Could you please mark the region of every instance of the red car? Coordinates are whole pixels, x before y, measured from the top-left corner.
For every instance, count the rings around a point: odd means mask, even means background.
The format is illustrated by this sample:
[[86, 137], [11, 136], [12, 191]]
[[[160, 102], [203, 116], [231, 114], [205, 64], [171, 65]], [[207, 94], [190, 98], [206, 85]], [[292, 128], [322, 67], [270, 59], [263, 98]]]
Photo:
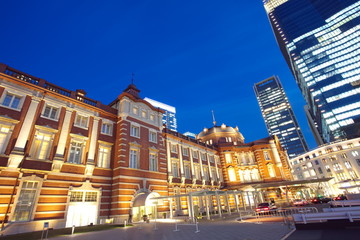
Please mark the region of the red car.
[[275, 212], [277, 211], [277, 207], [273, 204], [267, 203], [260, 203], [256, 209], [255, 208], [256, 213], [266, 213]]

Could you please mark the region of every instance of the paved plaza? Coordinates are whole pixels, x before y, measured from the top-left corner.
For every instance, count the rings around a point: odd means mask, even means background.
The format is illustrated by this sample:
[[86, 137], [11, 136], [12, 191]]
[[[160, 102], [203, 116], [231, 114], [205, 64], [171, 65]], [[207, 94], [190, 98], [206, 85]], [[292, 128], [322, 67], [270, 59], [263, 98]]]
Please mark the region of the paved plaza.
[[140, 240], [144, 239], [149, 240], [218, 240], [220, 239], [225, 240], [280, 240], [291, 231], [288, 227], [279, 222], [263, 222], [261, 225], [256, 222], [250, 223], [244, 223], [233, 220], [219, 220], [212, 222], [200, 222], [198, 226], [200, 231], [201, 232], [195, 233], [196, 229], [195, 225], [178, 225], [179, 231], [175, 231], [175, 223], [156, 223], [157, 230], [154, 230], [155, 227], [155, 223], [141, 224], [134, 224], [134, 226], [125, 228], [120, 228], [102, 231], [77, 234], [52, 238], [50, 240], [97, 240], [101, 239], [112, 240]]

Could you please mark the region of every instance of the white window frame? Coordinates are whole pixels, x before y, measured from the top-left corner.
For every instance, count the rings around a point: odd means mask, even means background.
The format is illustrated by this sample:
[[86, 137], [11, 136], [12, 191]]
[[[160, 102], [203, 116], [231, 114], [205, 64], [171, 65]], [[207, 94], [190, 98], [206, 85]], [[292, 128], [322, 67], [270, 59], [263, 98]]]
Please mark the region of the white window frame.
[[113, 123], [107, 122], [102, 122], [101, 129], [101, 134], [112, 136], [113, 132]]
[[170, 148], [171, 146], [171, 152], [174, 153], [178, 153], [178, 151], [177, 144], [174, 144], [172, 142]]
[[[4, 91], [1, 98], [1, 106], [7, 108], [15, 110], [20, 110], [22, 106], [24, 99], [24, 97], [18, 94], [13, 93], [8, 91]], [[11, 98], [9, 105], [4, 105], [5, 100], [8, 95], [10, 95], [12, 96], [12, 100]], [[19, 98], [19, 100], [18, 104], [14, 107], [11, 106], [13, 103], [15, 97]]]
[[33, 141], [30, 152], [30, 157], [34, 159], [45, 160], [49, 159], [50, 152], [52, 147], [53, 138], [54, 134], [52, 133], [40, 131], [38, 130], [35, 135]]
[[[71, 139], [69, 147], [68, 159], [67, 160], [68, 163], [77, 164], [81, 164], [83, 163], [83, 159], [85, 147], [86, 142], [83, 140], [75, 139]], [[78, 149], [80, 149], [80, 155], [78, 159], [71, 159], [72, 150], [73, 144], [80, 144], [80, 146], [74, 146]], [[75, 156], [74, 154], [73, 156]]]
[[187, 179], [191, 179], [191, 168], [190, 164], [184, 164], [184, 170], [185, 178]]
[[189, 148], [186, 147], [182, 147], [183, 152], [182, 150], [183, 156], [189, 156]]
[[99, 144], [97, 159], [97, 167], [104, 168], [110, 168], [110, 162], [112, 146], [111, 145], [103, 144]]
[[[86, 129], [88, 128], [89, 121], [89, 117], [85, 115], [80, 114], [76, 114], [75, 120], [74, 122], [74, 126]], [[84, 123], [83, 121], [85, 120], [86, 122]]]
[[157, 143], [157, 132], [152, 130], [149, 130], [149, 142], [156, 143]]
[[149, 171], [158, 171], [158, 154], [155, 152], [150, 152], [149, 155]]
[[172, 171], [172, 173], [173, 177], [178, 178], [180, 177], [179, 170], [179, 162], [175, 161], [173, 161], [171, 165]]
[[139, 125], [131, 124], [130, 129], [130, 136], [138, 138], [140, 138], [140, 127]]
[[[48, 119], [54, 120], [57, 121], [59, 116], [60, 110], [60, 108], [52, 105], [46, 104], [45, 104], [43, 109], [41, 117]], [[48, 116], [45, 115], [46, 110], [47, 108], [51, 108], [50, 109]], [[55, 115], [52, 117], [51, 117], [54, 110], [55, 110]]]
[[8, 145], [11, 135], [12, 135], [13, 127], [12, 125], [6, 124], [0, 122], [0, 154], [3, 154], [5, 151]]
[[129, 168], [135, 169], [139, 169], [140, 167], [140, 152], [138, 148], [130, 148], [129, 157]]

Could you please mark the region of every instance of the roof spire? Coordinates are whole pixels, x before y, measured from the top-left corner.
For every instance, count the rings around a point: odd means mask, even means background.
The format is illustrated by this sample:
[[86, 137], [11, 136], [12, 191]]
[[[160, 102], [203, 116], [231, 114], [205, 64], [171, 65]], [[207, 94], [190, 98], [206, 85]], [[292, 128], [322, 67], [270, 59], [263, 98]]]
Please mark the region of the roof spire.
[[214, 114], [214, 111], [212, 109], [211, 113], [212, 112], [213, 123], [215, 127], [216, 126], [216, 122]]
[[131, 82], [131, 84], [134, 84], [134, 75], [136, 74], [132, 73]]

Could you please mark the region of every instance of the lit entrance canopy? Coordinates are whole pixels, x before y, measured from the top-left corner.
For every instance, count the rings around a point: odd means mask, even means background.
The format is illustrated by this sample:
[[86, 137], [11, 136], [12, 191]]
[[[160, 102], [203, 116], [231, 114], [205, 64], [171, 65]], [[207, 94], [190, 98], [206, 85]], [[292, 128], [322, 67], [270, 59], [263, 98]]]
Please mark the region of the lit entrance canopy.
[[191, 192], [187, 194], [182, 194], [169, 196], [155, 197], [151, 199], [169, 199], [173, 198], [190, 197], [188, 196], [194, 197], [209, 196], [218, 195], [235, 194], [241, 193], [243, 191], [238, 191], [236, 190], [232, 191], [214, 190], [216, 191], [205, 190], [203, 191]]
[[285, 187], [289, 186], [306, 184], [326, 182], [334, 178], [322, 178], [320, 179], [311, 179], [303, 180], [287, 181], [273, 182], [263, 183], [253, 184], [252, 187], [256, 189], [260, 188], [279, 187], [285, 186]]

